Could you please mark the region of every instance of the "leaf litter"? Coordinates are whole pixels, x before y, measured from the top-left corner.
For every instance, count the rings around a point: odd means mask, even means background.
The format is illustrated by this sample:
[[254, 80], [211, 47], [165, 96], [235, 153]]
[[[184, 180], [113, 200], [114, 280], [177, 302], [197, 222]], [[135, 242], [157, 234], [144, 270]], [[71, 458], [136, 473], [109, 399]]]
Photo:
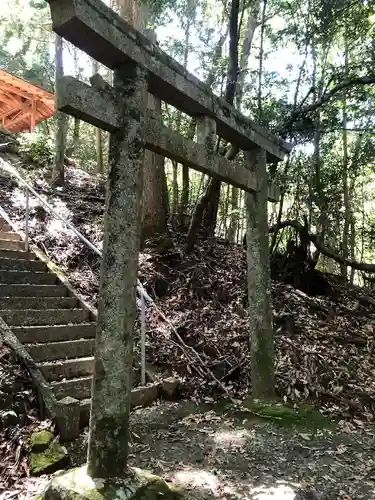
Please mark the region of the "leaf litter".
[[[287, 403], [312, 403], [324, 414], [337, 420], [339, 433], [352, 439], [369, 444], [353, 455], [354, 444], [347, 449], [345, 444], [314, 450], [320, 465], [322, 456], [342, 457], [341, 466], [348, 469], [347, 456], [356, 461], [356, 467], [365, 474], [374, 467], [366, 449], [374, 444], [369, 428], [374, 422], [375, 364], [374, 351], [375, 299], [369, 290], [341, 285], [332, 279], [332, 295], [309, 296], [300, 290], [281, 282], [272, 282], [276, 361], [276, 393]], [[251, 394], [250, 361], [248, 350], [248, 314], [246, 304], [246, 255], [243, 248], [218, 239], [199, 240], [195, 252], [188, 256], [182, 252], [183, 235], [174, 233], [174, 249], [160, 255], [155, 249], [140, 254], [139, 277], [185, 343], [197, 352], [205, 365], [226, 388], [233, 398], [241, 399]], [[37, 203], [31, 206], [31, 235], [52, 260], [56, 261], [81, 293], [96, 306], [99, 278], [99, 259], [61, 225], [55, 225], [52, 219]], [[182, 379], [181, 396], [198, 401], [214, 401], [222, 398], [222, 390], [177, 346], [174, 330], [164, 322], [153, 308], [147, 310], [147, 361], [158, 367], [160, 373], [172, 373]], [[32, 171], [31, 180], [46, 193], [47, 200], [66, 215], [94, 244], [101, 245], [104, 191], [100, 178], [86, 175], [70, 167], [67, 171], [67, 187], [61, 192], [51, 191], [41, 173]], [[26, 204], [16, 185], [10, 179], [0, 178], [0, 202], [22, 228]], [[270, 450], [277, 450], [276, 443], [281, 438], [279, 429], [269, 436], [277, 436], [272, 442], [262, 444]], [[343, 491], [326, 498], [365, 498]], [[295, 435], [289, 443], [308, 443], [308, 435]], [[327, 482], [334, 477], [330, 471], [324, 474]], [[280, 454], [280, 463], [289, 463], [286, 457]], [[268, 464], [276, 461], [267, 456]]]

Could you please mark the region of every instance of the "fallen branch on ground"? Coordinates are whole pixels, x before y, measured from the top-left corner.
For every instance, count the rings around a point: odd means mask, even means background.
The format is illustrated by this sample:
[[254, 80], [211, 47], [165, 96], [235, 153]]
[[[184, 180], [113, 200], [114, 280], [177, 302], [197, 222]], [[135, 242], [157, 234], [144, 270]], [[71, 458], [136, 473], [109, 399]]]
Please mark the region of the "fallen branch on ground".
[[375, 273], [375, 264], [364, 263], [345, 258], [341, 256], [332, 250], [326, 247], [317, 235], [313, 233], [307, 233], [305, 227], [301, 223], [296, 220], [286, 220], [274, 225], [269, 228], [269, 232], [273, 233], [277, 231], [286, 227], [290, 227], [294, 228], [297, 232], [305, 237], [314, 244], [318, 251], [327, 257], [331, 258], [340, 264], [351, 267], [354, 269], [371, 273]]

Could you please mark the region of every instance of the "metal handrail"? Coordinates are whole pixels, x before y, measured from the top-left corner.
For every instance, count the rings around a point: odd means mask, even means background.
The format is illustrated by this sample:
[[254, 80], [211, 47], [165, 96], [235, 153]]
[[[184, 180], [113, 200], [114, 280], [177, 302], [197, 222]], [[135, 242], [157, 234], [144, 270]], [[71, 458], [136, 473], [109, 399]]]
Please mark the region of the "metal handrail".
[[[26, 189], [26, 203], [25, 226], [25, 248], [27, 252], [29, 248], [29, 217], [30, 213], [29, 194], [32, 193], [47, 209], [51, 213], [62, 222], [87, 246], [92, 250], [101, 258], [103, 256], [102, 251], [98, 248], [76, 229], [76, 227], [61, 215], [38, 193], [35, 190], [20, 174], [15, 167], [14, 167], [0, 158], [0, 166], [9, 173], [15, 177]], [[146, 329], [145, 316], [145, 300], [149, 303], [155, 305], [153, 300], [146, 291], [138, 278], [137, 280], [137, 291], [140, 296], [141, 308], [141, 377], [143, 386], [145, 383], [145, 333]]]

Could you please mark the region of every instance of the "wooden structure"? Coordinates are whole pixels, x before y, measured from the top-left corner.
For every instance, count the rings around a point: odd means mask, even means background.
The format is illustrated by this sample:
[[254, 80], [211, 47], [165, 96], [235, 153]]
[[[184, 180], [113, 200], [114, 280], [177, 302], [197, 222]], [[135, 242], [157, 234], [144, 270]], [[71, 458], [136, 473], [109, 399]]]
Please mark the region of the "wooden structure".
[[52, 116], [55, 108], [54, 101], [54, 94], [43, 89], [18, 77], [12, 75], [4, 70], [0, 70], [0, 121], [3, 128], [8, 131], [14, 133], [26, 131], [34, 131], [36, 124]]
[[[253, 395], [271, 396], [274, 391], [273, 364], [273, 335], [269, 280], [267, 201], [278, 201], [278, 187], [268, 180], [266, 162], [280, 162], [291, 149], [290, 145], [269, 133], [245, 117], [222, 99], [214, 95], [208, 87], [165, 53], [154, 43], [123, 20], [100, 0], [49, 0], [54, 31], [103, 64], [114, 70], [114, 86], [110, 86], [98, 74], [91, 78], [91, 86], [71, 77], [64, 77], [58, 82], [57, 101], [58, 109], [110, 132], [109, 171], [104, 230], [103, 254], [95, 354], [96, 359], [92, 399], [88, 461], [88, 472], [94, 477], [120, 477], [127, 464], [128, 423], [131, 386], [132, 342], [136, 312], [135, 293], [141, 224], [141, 205], [144, 150], [150, 150], [243, 189], [247, 194], [248, 228], [247, 239], [249, 314], [249, 334], [251, 350]], [[197, 141], [191, 140], [163, 125], [160, 118], [147, 108], [148, 92], [195, 118], [197, 125]], [[244, 161], [230, 161], [215, 151], [218, 136], [243, 151]]]

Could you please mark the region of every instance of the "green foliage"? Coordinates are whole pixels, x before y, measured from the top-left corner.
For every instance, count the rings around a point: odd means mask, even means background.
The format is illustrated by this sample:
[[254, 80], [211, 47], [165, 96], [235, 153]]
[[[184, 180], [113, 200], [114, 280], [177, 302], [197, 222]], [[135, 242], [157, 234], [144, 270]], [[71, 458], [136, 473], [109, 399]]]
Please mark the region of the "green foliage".
[[54, 150], [52, 140], [44, 135], [40, 134], [30, 135], [25, 134], [22, 138], [20, 147], [20, 151], [23, 155], [26, 161], [26, 162], [34, 164], [37, 166], [47, 167], [53, 164], [54, 156]]

